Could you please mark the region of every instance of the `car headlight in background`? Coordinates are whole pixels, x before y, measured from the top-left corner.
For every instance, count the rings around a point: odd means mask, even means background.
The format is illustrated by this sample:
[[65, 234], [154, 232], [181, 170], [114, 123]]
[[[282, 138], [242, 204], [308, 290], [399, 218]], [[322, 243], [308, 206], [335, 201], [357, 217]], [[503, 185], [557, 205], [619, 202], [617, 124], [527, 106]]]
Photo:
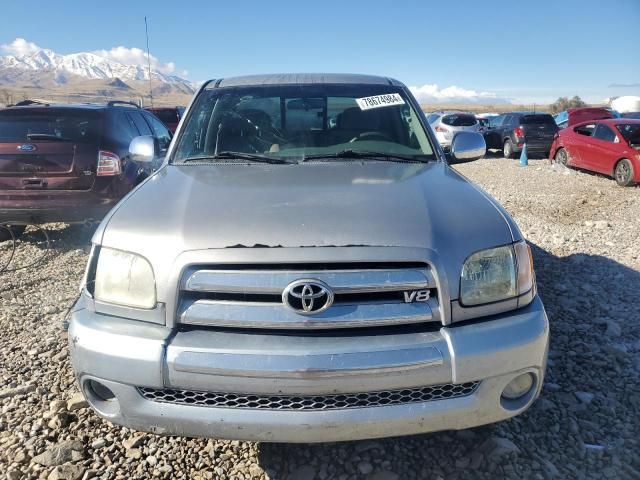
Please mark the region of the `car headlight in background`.
[[465, 262], [462, 269], [460, 288], [460, 303], [465, 306], [474, 306], [509, 299], [528, 292], [533, 286], [534, 279], [531, 253], [530, 248], [525, 241], [514, 244], [480, 251], [473, 254]]
[[99, 252], [95, 275], [94, 296], [95, 300], [136, 308], [151, 309], [156, 306], [156, 294], [154, 273], [150, 263], [143, 257], [133, 253], [102, 247]]

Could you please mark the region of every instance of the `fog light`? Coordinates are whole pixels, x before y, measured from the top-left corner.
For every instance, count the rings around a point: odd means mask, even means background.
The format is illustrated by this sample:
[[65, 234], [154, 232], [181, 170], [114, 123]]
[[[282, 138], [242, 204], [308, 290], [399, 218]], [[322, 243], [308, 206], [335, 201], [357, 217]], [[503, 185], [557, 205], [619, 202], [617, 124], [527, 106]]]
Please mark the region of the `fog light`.
[[526, 373], [518, 376], [511, 381], [505, 388], [502, 395], [505, 399], [511, 400], [515, 400], [523, 396], [528, 393], [531, 389], [534, 383], [534, 376], [530, 373]]
[[101, 383], [93, 380], [89, 380], [86, 385], [86, 389], [89, 391], [90, 395], [97, 399], [97, 400], [107, 402], [115, 400], [115, 394], [107, 387]]

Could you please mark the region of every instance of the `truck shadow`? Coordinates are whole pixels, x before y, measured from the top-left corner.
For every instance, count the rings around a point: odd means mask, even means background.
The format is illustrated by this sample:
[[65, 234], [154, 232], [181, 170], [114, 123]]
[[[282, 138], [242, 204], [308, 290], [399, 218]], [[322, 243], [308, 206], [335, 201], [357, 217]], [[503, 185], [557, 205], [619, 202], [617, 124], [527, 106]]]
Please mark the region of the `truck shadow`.
[[[271, 479], [317, 479], [368, 478], [372, 479], [509, 477], [518, 478], [578, 478], [609, 470], [613, 477], [620, 478], [627, 475], [620, 465], [637, 463], [632, 445], [640, 416], [640, 389], [637, 372], [640, 368], [640, 303], [636, 300], [640, 287], [640, 272], [603, 256], [578, 253], [563, 257], [558, 257], [532, 244], [540, 296], [545, 304], [550, 321], [551, 337], [547, 375], [541, 397], [529, 410], [520, 416], [501, 423], [459, 432], [444, 432], [404, 437], [348, 442], [304, 445], [263, 443], [259, 445], [259, 463]], [[513, 441], [512, 448], [500, 448], [501, 438]]]

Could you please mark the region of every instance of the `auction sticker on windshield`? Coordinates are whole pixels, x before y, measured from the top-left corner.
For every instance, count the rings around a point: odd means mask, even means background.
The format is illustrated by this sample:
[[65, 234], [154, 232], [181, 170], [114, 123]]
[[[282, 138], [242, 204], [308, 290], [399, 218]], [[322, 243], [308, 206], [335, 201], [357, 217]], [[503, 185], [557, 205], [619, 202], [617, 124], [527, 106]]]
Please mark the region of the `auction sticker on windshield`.
[[389, 106], [406, 104], [400, 94], [396, 93], [391, 93], [393, 94], [388, 94], [372, 96], [369, 97], [357, 98], [356, 101], [361, 110], [367, 110], [371, 109], [384, 107]]

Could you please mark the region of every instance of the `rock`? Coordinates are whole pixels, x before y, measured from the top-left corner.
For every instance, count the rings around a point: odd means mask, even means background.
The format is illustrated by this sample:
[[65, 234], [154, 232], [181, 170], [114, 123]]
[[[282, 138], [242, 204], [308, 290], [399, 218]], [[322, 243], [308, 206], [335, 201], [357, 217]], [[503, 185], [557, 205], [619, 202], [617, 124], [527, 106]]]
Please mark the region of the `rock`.
[[47, 478], [47, 480], [78, 480], [82, 479], [85, 469], [83, 465], [78, 465], [67, 463], [66, 464], [57, 466], [53, 469]]
[[48, 423], [48, 427], [54, 430], [61, 428], [65, 428], [71, 424], [76, 418], [75, 416], [65, 411], [61, 411], [54, 415]]
[[20, 471], [16, 470], [11, 470], [9, 471], [8, 471], [6, 476], [7, 480], [20, 480], [22, 477], [22, 475]]
[[258, 465], [254, 463], [252, 463], [249, 467], [249, 474], [250, 474], [252, 478], [258, 478], [262, 476], [264, 472], [262, 468]]
[[516, 454], [520, 453], [520, 449], [508, 438], [494, 436], [489, 438], [479, 447], [479, 451], [483, 453], [486, 458], [494, 460], [508, 454], [514, 453]]
[[84, 458], [82, 442], [75, 440], [68, 440], [52, 446], [44, 452], [33, 458], [33, 462], [46, 466], [52, 466], [61, 465], [67, 462], [72, 461], [80, 460]]
[[50, 403], [49, 407], [49, 411], [52, 412], [56, 413], [57, 412], [65, 409], [67, 404], [68, 403], [63, 400], [61, 400], [57, 399], [59, 400], [54, 400]]
[[594, 394], [592, 393], [581, 391], [576, 391], [578, 392], [574, 392], [574, 394], [582, 403], [586, 404], [590, 404], [594, 398]]
[[30, 456], [24, 450], [20, 450], [15, 453], [15, 454], [13, 458], [13, 461], [17, 463], [26, 463], [30, 460]]
[[628, 350], [624, 344], [608, 344], [603, 347], [604, 352], [619, 362], [623, 362], [628, 356]]
[[142, 452], [140, 449], [136, 448], [131, 448], [126, 451], [125, 455], [127, 458], [140, 459], [142, 456]]
[[605, 335], [609, 336], [610, 337], [617, 337], [621, 336], [622, 332], [622, 331], [621, 327], [614, 321], [610, 320], [606, 322], [607, 327], [606, 328]]
[[471, 462], [471, 458], [467, 456], [463, 456], [456, 459], [455, 464], [456, 468], [465, 469], [468, 467]]
[[370, 462], [363, 461], [359, 462], [357, 466], [358, 470], [362, 475], [366, 475], [372, 472], [373, 471], [373, 467]]
[[610, 227], [610, 223], [608, 221], [604, 220], [593, 221], [593, 227], [597, 229], [604, 229]]
[[73, 411], [88, 407], [88, 403], [85, 399], [82, 393], [78, 392], [78, 393], [74, 394], [72, 398], [68, 400], [66, 406], [68, 411]]
[[147, 457], [146, 456], [146, 461], [149, 465], [153, 466], [157, 465], [158, 461], [156, 457], [152, 455], [151, 455]]
[[137, 435], [133, 436], [126, 440], [122, 443], [125, 449], [137, 448], [139, 446], [144, 442], [146, 435], [142, 434], [144, 435]]
[[370, 480], [398, 480], [399, 478], [398, 474], [395, 473], [391, 471], [386, 470], [384, 471], [380, 471], [368, 476], [367, 479]]
[[546, 459], [542, 459], [542, 466], [543, 470], [547, 473], [549, 477], [553, 478], [558, 476], [560, 472], [559, 471], [555, 465], [550, 461]]
[[294, 470], [289, 477], [290, 480], [311, 480], [315, 478], [316, 472], [315, 468], [310, 465], [302, 465]]
[[33, 392], [37, 387], [33, 384], [29, 384], [27, 385], [23, 385], [13, 388], [11, 388], [0, 391], [0, 399], [13, 397], [15, 396], [22, 395], [26, 393]]
[[107, 443], [105, 439], [103, 438], [99, 438], [95, 440], [90, 445], [92, 449], [98, 449], [103, 448], [106, 444]]
[[481, 453], [477, 451], [473, 451], [471, 454], [471, 461], [469, 467], [469, 468], [473, 470], [477, 470], [481, 465], [484, 459], [484, 455]]
[[357, 453], [363, 453], [363, 452], [375, 449], [382, 451], [383, 448], [380, 442], [374, 441], [362, 441], [355, 443], [354, 448]]

